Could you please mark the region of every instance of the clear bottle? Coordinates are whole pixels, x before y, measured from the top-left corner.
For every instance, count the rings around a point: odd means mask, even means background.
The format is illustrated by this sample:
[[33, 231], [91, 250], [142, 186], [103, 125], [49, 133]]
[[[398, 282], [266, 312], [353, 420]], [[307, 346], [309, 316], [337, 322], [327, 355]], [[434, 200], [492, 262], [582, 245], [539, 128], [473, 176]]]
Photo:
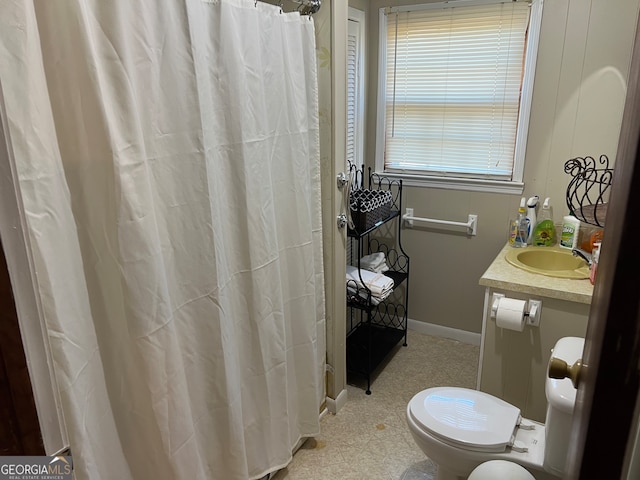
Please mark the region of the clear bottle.
[[509, 242], [512, 247], [517, 248], [527, 247], [528, 227], [528, 221], [526, 215], [526, 205], [525, 203], [526, 199], [522, 197], [516, 220], [512, 222], [510, 229], [510, 237]]

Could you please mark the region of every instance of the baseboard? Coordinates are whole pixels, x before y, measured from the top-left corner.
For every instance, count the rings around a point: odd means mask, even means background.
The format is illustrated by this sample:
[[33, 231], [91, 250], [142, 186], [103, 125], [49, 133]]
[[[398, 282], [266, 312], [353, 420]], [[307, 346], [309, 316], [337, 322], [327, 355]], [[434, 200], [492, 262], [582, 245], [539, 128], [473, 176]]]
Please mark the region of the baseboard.
[[440, 325], [408, 319], [408, 328], [419, 333], [435, 336], [447, 338], [459, 341], [463, 343], [479, 346], [481, 342], [481, 334], [447, 327]]
[[329, 397], [326, 397], [326, 407], [329, 412], [333, 414], [337, 414], [340, 410], [347, 402], [347, 390], [343, 389], [338, 395], [335, 400]]
[[[319, 419], [322, 420], [322, 418], [328, 414], [329, 412], [327, 408], [326, 409], [326, 405], [321, 411], [319, 415]], [[326, 398], [325, 401], [326, 403]]]

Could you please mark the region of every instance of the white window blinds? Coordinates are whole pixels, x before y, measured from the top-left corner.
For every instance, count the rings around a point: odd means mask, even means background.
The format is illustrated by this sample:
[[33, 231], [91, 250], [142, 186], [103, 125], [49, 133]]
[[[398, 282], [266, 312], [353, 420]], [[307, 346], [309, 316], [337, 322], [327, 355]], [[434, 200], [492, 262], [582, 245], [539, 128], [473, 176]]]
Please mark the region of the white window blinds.
[[347, 158], [350, 164], [361, 165], [363, 161], [362, 102], [362, 84], [361, 80], [362, 58], [362, 52], [361, 37], [363, 25], [360, 20], [350, 18], [348, 22], [347, 51]]
[[349, 22], [349, 27], [347, 47], [347, 159], [351, 164], [356, 164], [357, 160], [356, 155], [356, 123], [358, 107], [357, 86], [357, 82], [358, 38], [357, 33], [352, 31], [354, 22]]
[[450, 7], [451, 3], [429, 8], [389, 13], [387, 19], [385, 170], [451, 176], [508, 180], [512, 178], [530, 9], [529, 2], [510, 2]]

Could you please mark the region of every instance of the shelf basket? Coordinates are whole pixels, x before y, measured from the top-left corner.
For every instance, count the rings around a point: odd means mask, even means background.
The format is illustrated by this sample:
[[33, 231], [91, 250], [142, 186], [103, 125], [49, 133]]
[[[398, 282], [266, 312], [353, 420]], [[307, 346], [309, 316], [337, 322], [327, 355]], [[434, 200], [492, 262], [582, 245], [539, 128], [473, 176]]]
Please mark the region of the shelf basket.
[[389, 217], [393, 198], [391, 190], [380, 190], [358, 189], [350, 192], [350, 207], [352, 220], [357, 231], [365, 231]]
[[570, 213], [581, 221], [599, 227], [604, 227], [608, 203], [609, 191], [613, 178], [613, 169], [609, 167], [609, 158], [605, 155], [601, 155], [597, 161], [592, 157], [578, 157], [567, 161], [564, 166], [564, 171], [572, 177], [567, 187], [566, 196], [567, 205]]

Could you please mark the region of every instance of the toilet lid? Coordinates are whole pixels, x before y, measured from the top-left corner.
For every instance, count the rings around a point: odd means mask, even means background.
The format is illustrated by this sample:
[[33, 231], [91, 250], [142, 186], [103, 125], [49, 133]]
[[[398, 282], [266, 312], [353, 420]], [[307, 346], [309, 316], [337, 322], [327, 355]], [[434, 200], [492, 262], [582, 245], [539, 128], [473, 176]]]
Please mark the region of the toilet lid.
[[446, 443], [468, 450], [488, 452], [502, 452], [511, 444], [513, 434], [520, 417], [520, 411], [517, 407], [486, 393], [470, 389], [454, 387], [437, 387], [424, 390], [415, 395], [409, 404], [409, 410], [415, 422], [429, 433]]

